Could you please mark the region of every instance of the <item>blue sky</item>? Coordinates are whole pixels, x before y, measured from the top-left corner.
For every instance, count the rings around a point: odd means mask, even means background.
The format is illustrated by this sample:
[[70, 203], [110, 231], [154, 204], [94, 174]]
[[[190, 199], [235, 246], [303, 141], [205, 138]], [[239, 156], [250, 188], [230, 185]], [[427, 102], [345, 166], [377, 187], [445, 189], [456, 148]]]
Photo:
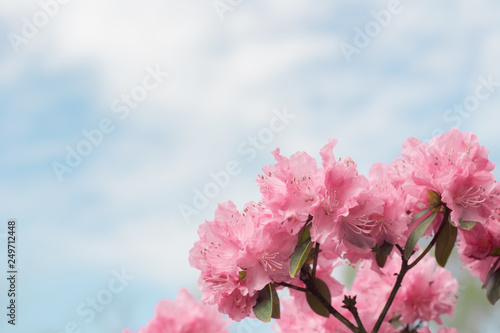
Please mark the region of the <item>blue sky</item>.
[[[188, 265], [188, 252], [197, 237], [196, 228], [204, 219], [211, 219], [217, 203], [231, 199], [239, 204], [260, 198], [254, 181], [262, 166], [273, 162], [269, 152], [279, 146], [285, 156], [303, 150], [316, 157], [328, 138], [337, 138], [336, 156], [351, 156], [364, 174], [375, 161], [389, 162], [399, 154], [403, 140], [410, 136], [425, 140], [454, 126], [476, 133], [495, 164], [500, 160], [499, 124], [500, 86], [479, 88], [489, 95], [467, 110], [463, 103], [474, 101], [477, 88], [485, 81], [500, 82], [500, 27], [497, 23], [500, 4], [494, 1], [400, 1], [387, 23], [362, 47], [356, 44], [357, 29], [364, 31], [376, 22], [373, 12], [390, 11], [388, 1], [345, 1], [313, 3], [302, 1], [244, 1], [220, 17], [210, 1], [72, 1], [59, 7], [33, 37], [13, 48], [8, 34], [22, 35], [24, 18], [30, 21], [42, 10], [38, 2], [25, 0], [0, 3], [0, 122], [0, 222], [1, 229], [11, 217], [18, 219], [19, 283], [19, 325], [13, 328], [0, 321], [1, 332], [63, 332], [68, 323], [75, 322], [83, 332], [119, 332], [126, 327], [136, 330], [151, 317], [154, 306], [160, 298], [174, 298], [180, 288], [185, 286], [199, 297], [196, 284], [198, 273]], [[180, 214], [179, 207], [192, 204], [195, 193], [211, 182], [210, 173], [223, 171], [232, 160], [242, 169], [206, 206], [187, 219]], [[84, 131], [96, 130], [106, 118], [113, 126], [80, 162], [59, 180], [53, 168], [54, 162], [65, 163], [69, 149], [76, 150], [86, 139]], [[88, 323], [76, 310], [90, 298], [105, 295], [115, 273], [124, 270], [134, 278]], [[239, 148], [267, 128], [278, 110], [293, 115], [288, 124], [252, 154], [244, 155]], [[113, 107], [114, 102], [134, 93], [143, 97], [124, 119]], [[153, 67], [169, 74], [150, 90], [142, 83]], [[490, 319], [499, 316], [498, 307], [488, 309], [482, 296], [484, 320], [478, 324], [485, 332]], [[359, 51], [346, 58], [340, 47], [348, 43]], [[463, 105], [459, 113], [453, 105]], [[233, 326], [235, 332], [247, 329]], [[0, 301], [7, 301], [2, 291]]]

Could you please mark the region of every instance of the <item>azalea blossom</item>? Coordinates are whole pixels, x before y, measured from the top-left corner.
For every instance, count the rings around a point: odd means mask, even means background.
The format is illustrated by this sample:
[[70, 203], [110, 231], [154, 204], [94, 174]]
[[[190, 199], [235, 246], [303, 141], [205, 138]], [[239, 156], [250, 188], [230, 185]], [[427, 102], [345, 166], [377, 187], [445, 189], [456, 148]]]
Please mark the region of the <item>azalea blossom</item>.
[[[401, 287], [387, 316], [389, 318], [398, 317], [403, 324], [413, 324], [418, 320], [425, 322], [434, 321], [441, 325], [440, 316], [444, 314], [453, 315], [458, 287], [458, 283], [447, 270], [441, 267], [437, 267], [433, 257], [425, 257], [418, 265], [418, 269], [413, 269], [407, 272]], [[396, 280], [400, 267], [401, 255], [395, 251], [388, 257], [385, 267], [374, 271], [368, 261], [361, 264], [352, 287], [352, 292], [358, 296], [359, 309], [364, 309], [364, 307], [381, 309], [387, 300]]]
[[405, 159], [404, 169], [400, 168], [401, 174], [407, 176], [405, 187], [407, 191], [417, 198], [422, 197], [430, 191], [434, 191], [440, 196], [440, 200], [451, 210], [451, 220], [457, 227], [461, 220], [478, 222], [484, 224], [499, 204], [495, 178], [492, 172], [494, 165], [488, 158], [488, 152], [485, 147], [479, 144], [477, 136], [471, 133], [462, 133], [456, 127], [443, 134], [435, 137], [426, 145], [422, 142], [414, 138], [407, 139], [403, 145], [402, 155]]
[[217, 305], [220, 311], [239, 321], [244, 318], [250, 316], [252, 308], [255, 304], [258, 291], [264, 288], [269, 282], [283, 282], [291, 279], [288, 272], [289, 258], [297, 242], [297, 237], [292, 235], [279, 223], [272, 219], [272, 214], [259, 204], [250, 202], [245, 207], [242, 212], [238, 211], [233, 202], [227, 202], [218, 206], [214, 221], [208, 221], [200, 226], [198, 232], [200, 240], [196, 242], [190, 252], [190, 262], [192, 266], [200, 270], [199, 286], [203, 293], [202, 300], [209, 304]]
[[277, 162], [276, 164], [263, 167], [263, 174], [257, 179], [262, 195], [262, 201], [265, 202], [266, 207], [282, 220], [292, 217], [294, 217], [301, 221], [306, 221], [320, 201], [323, 192], [324, 173], [317, 168], [317, 164], [314, 158], [303, 152], [296, 153], [288, 159], [280, 155], [280, 150], [277, 149], [272, 152]]
[[483, 283], [485, 283], [488, 273], [496, 263], [497, 265], [495, 268], [499, 266], [498, 261], [500, 257], [500, 221], [497, 219], [490, 219], [486, 226], [480, 225], [475, 225], [470, 231], [460, 230], [459, 247], [460, 260], [465, 263], [473, 276], [478, 276]]
[[[221, 314], [214, 308], [203, 304], [192, 296], [187, 289], [181, 289], [178, 294], [175, 301], [167, 299], [161, 300], [157, 305], [155, 309], [155, 315], [144, 327], [139, 329], [138, 333], [162, 333], [166, 332], [173, 333], [197, 333], [201, 332], [208, 333], [229, 333], [228, 326], [232, 320], [225, 320]], [[121, 333], [132, 333], [127, 328]]]

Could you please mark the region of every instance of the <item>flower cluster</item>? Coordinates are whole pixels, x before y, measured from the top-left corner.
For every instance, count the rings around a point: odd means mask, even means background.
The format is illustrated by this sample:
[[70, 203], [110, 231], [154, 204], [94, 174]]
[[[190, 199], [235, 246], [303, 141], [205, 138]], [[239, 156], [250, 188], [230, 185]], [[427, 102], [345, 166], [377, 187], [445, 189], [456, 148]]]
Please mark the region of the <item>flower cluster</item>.
[[[389, 164], [376, 163], [370, 169], [368, 178], [358, 173], [356, 163], [350, 158], [336, 158], [332, 153], [337, 141], [331, 140], [320, 150], [321, 164], [304, 152], [298, 152], [286, 159], [277, 148], [273, 153], [276, 163], [264, 167], [257, 181], [262, 196], [259, 202], [248, 202], [241, 211], [230, 201], [219, 205], [213, 221], [207, 221], [198, 228], [199, 239], [190, 252], [190, 264], [201, 271], [199, 286], [203, 292], [202, 300], [238, 321], [255, 314], [261, 320], [280, 317], [279, 306], [275, 307], [277, 289], [288, 287], [294, 299], [283, 302], [285, 310], [279, 322], [282, 330], [288, 332], [300, 331], [300, 327], [309, 327], [304, 331], [325, 332], [363, 331], [360, 322], [381, 332], [398, 332], [417, 323], [433, 321], [441, 323], [440, 315], [453, 313], [457, 283], [445, 269], [435, 267], [435, 261], [424, 256], [436, 244], [436, 258], [441, 267], [445, 265], [458, 235], [461, 257], [468, 267], [486, 283], [493, 279], [487, 296], [493, 304], [500, 296], [500, 291], [495, 289], [500, 279], [499, 261], [500, 255], [500, 188], [492, 172], [494, 167], [488, 158], [488, 153], [474, 134], [461, 132], [455, 128], [425, 144], [414, 138], [407, 139], [403, 145], [402, 155]], [[332, 269], [341, 260], [360, 267], [356, 280], [350, 292], [331, 276]], [[434, 237], [428, 248], [414, 255], [418, 239], [424, 236]], [[344, 295], [357, 296], [357, 302], [342, 305]], [[400, 289], [395, 275], [406, 278]], [[314, 316], [325, 311], [333, 316]], [[401, 327], [390, 325], [395, 320], [401, 323]], [[385, 304], [391, 307], [381, 314]], [[389, 297], [392, 289], [399, 293]], [[316, 299], [321, 305], [315, 305], [311, 298]]]
[[198, 232], [200, 239], [190, 253], [190, 262], [192, 266], [202, 271], [198, 284], [203, 292], [203, 301], [210, 304], [216, 304], [221, 312], [228, 314], [235, 320], [240, 320], [251, 315], [252, 308], [256, 303], [258, 291], [262, 289], [270, 282], [283, 282], [291, 280], [288, 271], [289, 258], [295, 248], [296, 238], [285, 228], [281, 222], [274, 219], [272, 213], [260, 204], [248, 203], [241, 213], [232, 202], [221, 203], [217, 209], [214, 221], [209, 221], [199, 227]]
[[424, 198], [430, 190], [437, 193], [440, 199], [451, 211], [451, 221], [455, 226], [459, 226], [461, 221], [472, 221], [486, 225], [490, 217], [497, 218], [499, 206], [499, 188], [493, 173], [494, 165], [488, 158], [488, 152], [485, 147], [479, 144], [477, 136], [471, 133], [463, 133], [455, 128], [442, 135], [434, 138], [426, 145], [422, 142], [414, 138], [407, 139], [403, 145], [402, 154], [405, 158], [398, 161], [398, 168], [407, 180], [405, 190], [417, 198]]
[[[145, 327], [139, 329], [138, 333], [162, 333], [166, 332], [173, 333], [197, 333], [201, 332], [212, 333], [229, 333], [228, 326], [231, 322], [230, 320], [224, 320], [222, 316], [215, 308], [204, 305], [198, 301], [185, 289], [181, 289], [176, 298], [175, 302], [167, 299], [159, 301], [155, 309], [155, 316], [149, 321]], [[121, 333], [132, 333], [127, 328]]]
[[460, 230], [459, 247], [459, 252], [462, 262], [466, 263], [469, 270], [474, 276], [478, 276], [483, 283], [485, 283], [489, 272], [498, 267], [500, 256], [500, 224], [497, 220], [493, 219], [484, 226], [482, 225], [475, 225], [470, 231], [464, 231]]

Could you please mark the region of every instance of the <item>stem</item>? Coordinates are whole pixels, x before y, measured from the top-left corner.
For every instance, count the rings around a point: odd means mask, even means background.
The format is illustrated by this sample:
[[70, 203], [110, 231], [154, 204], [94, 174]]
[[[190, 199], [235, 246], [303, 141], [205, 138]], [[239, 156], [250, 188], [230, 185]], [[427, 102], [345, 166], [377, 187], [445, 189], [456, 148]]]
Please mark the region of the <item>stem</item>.
[[362, 331], [360, 332], [366, 332], [366, 330], [363, 325], [359, 316], [356, 306], [353, 306], [355, 307], [349, 309], [350, 311], [353, 315], [355, 319], [359, 329]]
[[305, 288], [299, 287], [288, 283], [282, 282], [276, 284], [278, 285], [290, 288], [291, 289], [297, 290], [303, 292], [307, 292], [307, 289]]
[[395, 244], [396, 248], [398, 249], [402, 256], [403, 254], [404, 256], [404, 250], [399, 244]]
[[317, 290], [311, 278], [310, 272], [303, 268], [301, 271], [301, 275], [300, 277], [302, 281], [306, 284], [307, 291], [311, 293], [331, 314], [349, 328], [352, 332], [357, 333], [367, 333], [364, 329], [357, 327], [353, 324], [333, 307], [330, 303], [330, 301], [325, 299], [321, 293]]
[[[446, 223], [449, 223], [449, 218], [451, 210], [444, 205], [444, 215], [440, 227], [429, 244], [423, 252], [409, 265], [407, 260], [405, 260], [402, 254], [402, 265], [395, 284], [387, 301], [378, 319], [376, 324], [373, 329], [371, 333], [377, 333], [384, 320], [387, 313], [391, 306], [400, 287], [404, 277], [408, 271], [414, 267], [420, 262], [436, 243], [440, 233], [444, 230]], [[397, 245], [398, 249], [403, 253], [403, 249], [402, 249]]]
[[409, 269], [408, 262], [402, 255], [402, 265], [395, 284], [387, 301], [371, 333], [377, 333], [384, 320], [387, 313], [391, 306], [400, 287], [404, 277]]
[[314, 259], [313, 263], [312, 276], [312, 280], [316, 279], [315, 278], [317, 264], [319, 252], [319, 248], [320, 244], [318, 243], [316, 243], [315, 248]]

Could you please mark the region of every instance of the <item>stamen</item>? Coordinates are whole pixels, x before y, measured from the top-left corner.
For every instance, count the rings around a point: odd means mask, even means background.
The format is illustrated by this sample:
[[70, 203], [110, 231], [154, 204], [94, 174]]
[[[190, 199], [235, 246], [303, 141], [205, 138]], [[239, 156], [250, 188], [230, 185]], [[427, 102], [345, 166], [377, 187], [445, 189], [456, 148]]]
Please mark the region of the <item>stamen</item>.
[[271, 270], [274, 272], [278, 269], [283, 269], [283, 262], [280, 261], [279, 255], [278, 251], [272, 254], [268, 254], [266, 251], [258, 260], [260, 264], [261, 264], [265, 271]]
[[481, 186], [474, 191], [475, 186], [472, 186], [464, 192], [461, 196], [456, 199], [456, 203], [461, 205], [465, 208], [472, 207], [480, 207], [482, 203], [486, 201], [486, 197], [484, 197], [484, 191], [482, 187], [483, 186]]

